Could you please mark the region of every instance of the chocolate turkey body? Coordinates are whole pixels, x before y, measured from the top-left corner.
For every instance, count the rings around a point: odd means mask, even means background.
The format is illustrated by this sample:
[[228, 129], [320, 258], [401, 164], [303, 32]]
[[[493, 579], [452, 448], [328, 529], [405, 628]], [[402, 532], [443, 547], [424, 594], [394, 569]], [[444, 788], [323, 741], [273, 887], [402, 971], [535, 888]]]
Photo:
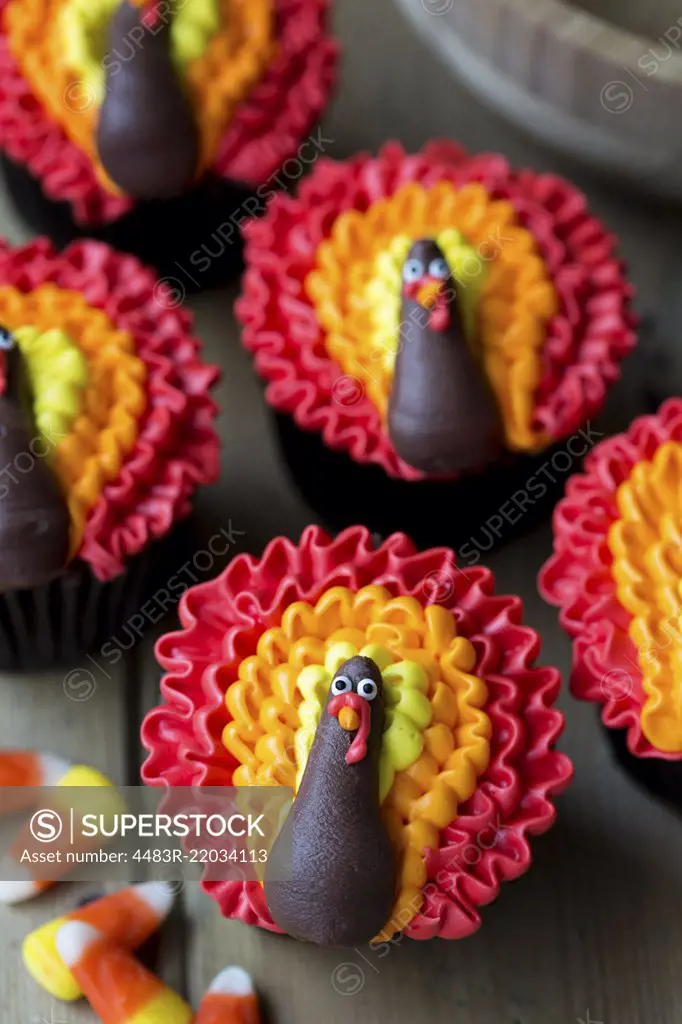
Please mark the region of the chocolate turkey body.
[[12, 345], [7, 334], [3, 330], [1, 348], [5, 358], [6, 389], [0, 399], [0, 462], [9, 470], [0, 489], [0, 590], [28, 588], [46, 583], [66, 565], [69, 552], [70, 514], [56, 478], [49, 466], [51, 440], [43, 437], [35, 430], [32, 418], [25, 406], [27, 385], [21, 353], [16, 344]]
[[[106, 59], [106, 91], [97, 128], [97, 146], [100, 159], [109, 176], [123, 191], [140, 200], [164, 199], [179, 195], [194, 180], [199, 160], [199, 134], [191, 103], [180, 80], [172, 59], [170, 31], [172, 4], [161, 4], [159, 17], [162, 21], [153, 28], [142, 28], [139, 10], [124, 0], [113, 15], [110, 27], [110, 50]], [[144, 34], [131, 55], [132, 41], [137, 39], [142, 30]]]
[[[370, 703], [370, 726], [365, 757], [350, 765], [345, 761], [354, 738], [328, 710], [334, 694], [328, 695], [296, 799], [268, 860], [265, 878], [265, 898], [275, 923], [291, 936], [326, 946], [354, 946], [372, 940], [389, 921], [396, 893], [396, 867], [395, 854], [382, 819], [379, 797], [379, 768], [384, 720], [381, 674], [372, 661], [357, 656], [338, 670], [355, 681], [371, 677], [378, 685], [378, 696]], [[289, 867], [291, 880], [280, 881]]]
[[[397, 454], [410, 466], [432, 476], [445, 476], [481, 469], [499, 457], [502, 449], [502, 425], [496, 401], [482, 368], [471, 350], [465, 334], [456, 294], [457, 286], [448, 270], [443, 286], [446, 307], [450, 314], [448, 327], [440, 331], [430, 325], [430, 311], [413, 298], [403, 295], [400, 331], [400, 346], [396, 359], [388, 412], [388, 432]], [[445, 261], [439, 246], [429, 238], [415, 243], [405, 262], [418, 261], [426, 268], [435, 260]]]

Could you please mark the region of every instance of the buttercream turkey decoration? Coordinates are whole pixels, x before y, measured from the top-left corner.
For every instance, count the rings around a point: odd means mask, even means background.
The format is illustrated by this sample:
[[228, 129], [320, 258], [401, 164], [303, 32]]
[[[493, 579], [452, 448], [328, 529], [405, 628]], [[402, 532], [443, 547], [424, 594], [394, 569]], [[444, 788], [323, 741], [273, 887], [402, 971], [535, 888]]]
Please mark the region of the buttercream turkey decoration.
[[[64, 203], [74, 222], [71, 230], [119, 225], [123, 217], [151, 202], [193, 195], [203, 203], [163, 208], [170, 218], [169, 239], [159, 241], [162, 251], [174, 243], [185, 249], [178, 233], [186, 216], [194, 226], [204, 202], [208, 208], [205, 229], [196, 244], [207, 243], [227, 213], [263, 186], [283, 187], [290, 160], [314, 163], [321, 134], [315, 130], [334, 84], [338, 47], [327, 31], [329, 0], [0, 0], [0, 151], [38, 182], [45, 203]], [[158, 221], [134, 218], [114, 233], [121, 248], [137, 250], [145, 227], [157, 235]]]
[[[340, 452], [349, 456], [343, 467], [361, 491], [357, 468], [375, 466], [392, 479], [416, 483], [450, 474], [428, 468], [430, 461], [416, 448], [402, 457], [403, 423], [388, 424], [390, 395], [408, 423], [406, 391], [415, 396], [408, 414], [427, 436], [428, 417], [441, 416], [441, 396], [451, 395], [450, 419], [466, 426], [465, 462], [479, 442], [459, 408], [477, 411], [473, 396], [483, 393], [478, 379], [470, 396], [463, 380], [425, 371], [447, 332], [437, 326], [444, 303], [437, 302], [425, 327], [421, 316], [413, 327], [409, 317], [449, 273], [457, 285], [456, 299], [475, 368], [480, 363], [499, 410], [507, 465], [513, 466], [514, 455], [535, 457], [598, 415], [624, 358], [635, 344], [632, 289], [616, 250], [616, 241], [572, 184], [556, 176], [513, 167], [498, 153], [469, 153], [453, 141], [437, 139], [409, 154], [396, 142], [387, 142], [377, 155], [359, 153], [346, 160], [321, 159], [293, 197], [271, 203], [263, 219], [246, 228], [246, 268], [236, 312], [243, 326], [242, 340], [265, 382], [268, 405], [310, 435], [299, 442], [341, 466]], [[391, 516], [382, 509], [375, 526], [381, 534], [408, 527], [410, 515]], [[317, 504], [308, 461], [300, 470], [301, 484]], [[365, 492], [357, 502], [343, 501], [354, 517], [364, 519]], [[325, 518], [346, 522], [320, 499]], [[405, 492], [406, 506], [417, 497], [415, 488]], [[374, 491], [378, 473], [366, 480]], [[424, 381], [419, 390], [407, 377]], [[448, 451], [447, 465], [458, 462]]]
[[500, 456], [503, 444], [503, 425], [497, 403], [479, 360], [472, 350], [466, 337], [457, 295], [458, 288], [442, 251], [435, 240], [420, 239], [411, 247], [403, 266], [402, 301], [399, 344], [388, 410], [388, 431], [396, 452], [409, 465], [430, 475], [457, 474], [485, 466]]
[[213, 477], [217, 466], [217, 441], [210, 428], [214, 408], [209, 392], [218, 371], [201, 361], [199, 342], [188, 333], [185, 314], [160, 302], [157, 277], [135, 260], [94, 242], [77, 243], [58, 254], [43, 239], [16, 250], [0, 245], [0, 456], [8, 472], [0, 485], [0, 590], [39, 586], [76, 560], [87, 563], [100, 581], [111, 580], [153, 539], [160, 539], [189, 509], [188, 499], [198, 484]]
[[[333, 676], [295, 802], [270, 857], [265, 878], [265, 896], [274, 921], [292, 936], [324, 945], [352, 946], [370, 941], [387, 922], [396, 896], [397, 880], [396, 858], [380, 808], [380, 767], [385, 721], [383, 682], [380, 670], [371, 658], [357, 655], [344, 662]], [[286, 877], [290, 857], [290, 879]]]
[[[540, 638], [523, 624], [520, 600], [495, 593], [492, 574], [479, 566], [452, 574], [455, 554], [447, 548], [418, 551], [405, 535], [395, 534], [377, 546], [366, 527], [351, 527], [332, 539], [318, 527], [308, 527], [299, 543], [275, 537], [260, 559], [240, 554], [218, 577], [191, 590], [179, 608], [181, 628], [160, 638], [155, 652], [165, 671], [161, 686], [165, 701], [146, 716], [141, 736], [150, 755], [142, 771], [146, 783], [168, 787], [243, 787], [261, 801], [260, 787], [288, 787], [294, 800], [267, 860], [264, 879], [206, 875], [202, 884], [227, 918], [326, 944], [386, 943], [397, 931], [414, 938], [463, 938], [480, 926], [479, 908], [496, 898], [501, 881], [519, 877], [531, 863], [528, 837], [546, 830], [555, 818], [550, 797], [570, 780], [568, 760], [553, 749], [563, 719], [552, 707], [561, 685], [557, 670], [534, 666]], [[438, 580], [443, 604], [430, 602], [424, 590]]]

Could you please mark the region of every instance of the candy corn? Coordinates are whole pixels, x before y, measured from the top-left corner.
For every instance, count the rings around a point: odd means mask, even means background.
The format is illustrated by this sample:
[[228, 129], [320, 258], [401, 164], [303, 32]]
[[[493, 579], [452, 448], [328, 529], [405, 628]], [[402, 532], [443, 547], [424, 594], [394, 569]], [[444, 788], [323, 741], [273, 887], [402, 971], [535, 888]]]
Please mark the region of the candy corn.
[[0, 905], [14, 905], [34, 898], [51, 887], [54, 883], [50, 881], [38, 880], [32, 877], [29, 872], [21, 868], [14, 867], [11, 872], [16, 875], [21, 873], [24, 877], [6, 881], [0, 881]]
[[194, 1024], [259, 1024], [260, 1018], [258, 1003], [250, 976], [245, 970], [235, 965], [224, 969], [215, 979], [209, 988], [199, 1008]]
[[[68, 772], [70, 767], [67, 761], [53, 755], [21, 750], [1, 750], [0, 758], [0, 814], [11, 814], [34, 807], [35, 794], [31, 791], [36, 787], [56, 785]], [[37, 882], [27, 873], [25, 879], [6, 882], [0, 881], [0, 904], [12, 904], [30, 898], [49, 887], [49, 883]]]
[[94, 927], [107, 938], [131, 951], [139, 947], [157, 930], [169, 913], [173, 902], [173, 896], [158, 883], [148, 882], [115, 892], [44, 925], [28, 935], [23, 944], [22, 951], [25, 966], [35, 981], [55, 998], [64, 1001], [73, 1001], [81, 997], [83, 993], [73, 974], [57, 953], [56, 936], [67, 921], [80, 921]]
[[69, 763], [63, 759], [53, 755], [21, 750], [2, 750], [0, 754], [0, 814], [6, 815], [33, 808], [38, 797], [37, 787], [57, 785], [70, 769]]
[[51, 786], [59, 784], [68, 772], [70, 767], [68, 762], [53, 755], [21, 750], [2, 750], [0, 754], [0, 787], [22, 787]]
[[81, 921], [68, 921], [59, 930], [56, 937], [57, 952], [71, 971], [94, 1011], [104, 1024], [191, 1024], [193, 1016], [191, 1008], [174, 992], [139, 963], [130, 952], [117, 945], [88, 924]]
[[[21, 854], [28, 849], [35, 849], [39, 847], [27, 823], [19, 832], [11, 847], [0, 864], [0, 875], [12, 875], [14, 880], [0, 882], [0, 904], [16, 904], [36, 896], [52, 886], [69, 869], [64, 865], [49, 866], [49, 878], [39, 877], [39, 872], [32, 872], [20, 863]], [[85, 765], [70, 765], [63, 761], [62, 766], [65, 770], [58, 779], [61, 769], [57, 761], [46, 761], [44, 768], [53, 773], [50, 787], [54, 789], [70, 789], [76, 793], [82, 788], [101, 787], [108, 791], [106, 800], [103, 795], [103, 808], [109, 811], [120, 810], [124, 806], [110, 780], [97, 770]], [[69, 838], [64, 834], [59, 842], [50, 846], [51, 851], [70, 849]], [[53, 809], [58, 800], [52, 792], [52, 805]], [[0, 789], [0, 805], [2, 800], [2, 789]]]

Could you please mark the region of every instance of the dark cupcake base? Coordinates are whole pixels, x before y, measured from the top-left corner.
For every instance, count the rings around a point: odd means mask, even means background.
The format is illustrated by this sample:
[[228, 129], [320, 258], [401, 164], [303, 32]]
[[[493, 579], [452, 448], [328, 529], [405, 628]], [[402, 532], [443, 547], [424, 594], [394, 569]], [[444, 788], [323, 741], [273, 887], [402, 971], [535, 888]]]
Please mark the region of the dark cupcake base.
[[[362, 524], [382, 536], [397, 531], [406, 532], [419, 547], [447, 545], [457, 551], [460, 565], [471, 565], [484, 560], [488, 551], [520, 535], [547, 518], [562, 494], [567, 477], [579, 468], [581, 459], [568, 452], [565, 441], [536, 456], [512, 456], [479, 475], [472, 475], [449, 482], [407, 482], [390, 478], [379, 467], [356, 464], [345, 452], [336, 452], [326, 447], [320, 434], [302, 431], [288, 415], [274, 414], [275, 429], [281, 450], [299, 492], [324, 525], [334, 533], [350, 525]], [[572, 446], [579, 452], [583, 446], [581, 442]]]
[[43, 587], [0, 594], [0, 671], [39, 671], [80, 664], [88, 671], [93, 666], [84, 660], [89, 654], [97, 656], [93, 663], [102, 669], [119, 661], [128, 647], [132, 647], [163, 613], [163, 595], [167, 594], [166, 607], [177, 602], [178, 594], [168, 595], [167, 583], [171, 575], [179, 570], [191, 549], [186, 524], [179, 524], [168, 537], [153, 543], [148, 549], [130, 561], [121, 575], [106, 583], [99, 581], [86, 563], [77, 560], [61, 575]]
[[7, 190], [20, 215], [36, 234], [47, 235], [59, 250], [81, 237], [94, 238], [120, 251], [133, 253], [145, 263], [156, 268], [160, 278], [166, 278], [179, 302], [187, 294], [226, 283], [240, 274], [243, 268], [243, 245], [239, 225], [252, 213], [262, 212], [263, 204], [254, 197], [254, 191], [207, 174], [190, 192], [172, 200], [141, 204], [114, 223], [100, 228], [84, 227], [74, 221], [69, 203], [53, 201], [44, 194], [41, 184], [23, 167], [2, 156], [0, 166]]
[[602, 726], [603, 730], [606, 734], [615, 759], [637, 784], [645, 789], [652, 795], [682, 812], [682, 761], [669, 762], [662, 759], [634, 757], [627, 748], [627, 731], [608, 729]]

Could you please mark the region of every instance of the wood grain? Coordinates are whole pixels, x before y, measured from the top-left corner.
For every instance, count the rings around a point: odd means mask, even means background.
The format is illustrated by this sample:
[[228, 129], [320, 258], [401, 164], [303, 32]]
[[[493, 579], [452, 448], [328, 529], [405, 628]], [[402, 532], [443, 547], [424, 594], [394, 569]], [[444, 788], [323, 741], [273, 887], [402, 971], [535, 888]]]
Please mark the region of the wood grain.
[[[0, 675], [0, 749], [24, 747], [53, 753], [68, 760], [95, 766], [117, 784], [128, 783], [128, 742], [126, 678], [121, 665], [111, 671], [112, 679], [96, 678], [94, 692], [86, 699], [71, 699], [87, 696], [92, 688], [69, 687], [63, 671], [28, 677]], [[38, 899], [11, 909], [0, 907], [0, 999], [8, 1024], [74, 1022], [90, 1022], [94, 1017], [84, 1004], [63, 1008], [52, 1000], [24, 971], [20, 951], [22, 939], [36, 927], [73, 908], [80, 898], [99, 890], [100, 886], [84, 883], [60, 884]]]
[[[535, 841], [535, 866], [522, 880], [505, 886], [497, 902], [483, 911], [484, 924], [467, 942], [396, 943], [384, 957], [366, 948], [340, 953], [311, 948], [222, 920], [212, 902], [194, 887], [187, 888], [161, 951], [160, 971], [197, 1003], [213, 975], [228, 962], [241, 963], [252, 972], [265, 999], [271, 1024], [385, 1024], [427, 1020], [432, 1024], [595, 1024], [678, 1024], [682, 1017], [678, 962], [682, 939], [680, 905], [680, 821], [645, 797], [610, 764], [594, 711], [563, 696], [568, 725], [562, 746], [576, 762], [575, 786], [560, 800], [558, 824], [549, 835]], [[647, 321], [641, 351], [630, 361], [623, 381], [614, 389], [604, 423], [613, 429], [623, 426], [634, 413], [676, 387], [674, 374], [661, 367], [678, 362], [680, 216], [678, 211], [644, 204], [533, 146], [471, 100], [408, 29], [389, 0], [337, 0], [335, 17], [346, 54], [341, 90], [324, 128], [331, 154], [343, 156], [395, 136], [414, 148], [431, 136], [457, 137], [472, 149], [501, 149], [514, 162], [569, 174], [585, 188], [597, 213], [620, 234]], [[297, 536], [312, 516], [300, 501], [280, 465], [260, 387], [240, 346], [231, 307], [238, 290], [192, 300], [207, 355], [223, 367], [220, 428], [224, 444], [221, 481], [200, 496], [191, 543], [197, 548], [231, 520], [243, 548], [257, 553], [274, 533]], [[95, 764], [120, 781], [132, 781], [141, 756], [137, 728], [141, 715], [158, 700], [158, 671], [151, 651], [157, 630], [150, 630], [116, 678], [103, 681], [90, 701], [77, 705], [64, 694], [62, 672], [39, 678], [0, 677], [0, 747], [34, 746]], [[81, 1024], [95, 1019], [85, 1006], [54, 1006], [22, 972], [18, 948], [26, 931], [73, 904], [82, 888], [65, 884], [43, 899], [13, 912], [0, 908], [0, 1002], [3, 1024], [59, 1023]], [[568, 673], [571, 647], [535, 590], [535, 574], [551, 548], [546, 526], [486, 559], [496, 571], [499, 591], [520, 593], [525, 599], [527, 620], [543, 634], [543, 659]], [[0, 227], [14, 242], [26, 237], [19, 221], [0, 195]]]

